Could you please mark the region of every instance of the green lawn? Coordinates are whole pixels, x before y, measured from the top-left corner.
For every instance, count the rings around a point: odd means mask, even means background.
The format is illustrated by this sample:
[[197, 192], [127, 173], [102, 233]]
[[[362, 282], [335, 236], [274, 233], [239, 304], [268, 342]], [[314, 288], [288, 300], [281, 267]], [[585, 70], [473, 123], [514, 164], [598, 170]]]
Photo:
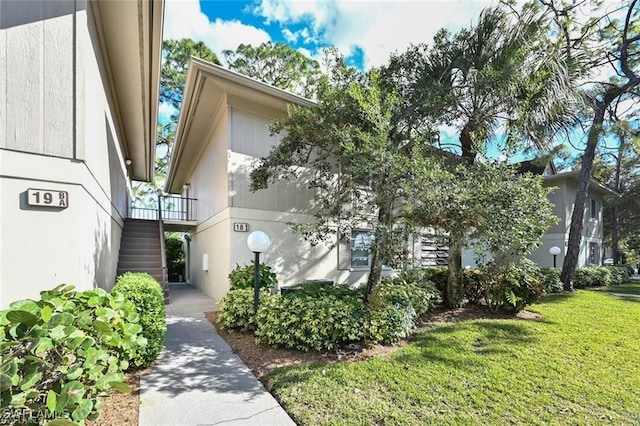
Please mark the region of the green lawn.
[[575, 295], [550, 295], [528, 309], [544, 316], [539, 320], [477, 320], [431, 326], [421, 330], [410, 344], [388, 355], [360, 362], [295, 366], [275, 370], [266, 377], [274, 382], [274, 392], [297, 423], [306, 425], [329, 424], [396, 424], [400, 425], [451, 424], [496, 424], [500, 425], [561, 424], [581, 425], [620, 424], [636, 425], [640, 414], [640, 299], [624, 299], [602, 292], [580, 291]]
[[619, 286], [615, 286], [607, 287], [605, 291], [617, 293], [631, 294], [635, 294], [640, 295], [640, 281], [633, 281], [635, 282], [630, 282]]

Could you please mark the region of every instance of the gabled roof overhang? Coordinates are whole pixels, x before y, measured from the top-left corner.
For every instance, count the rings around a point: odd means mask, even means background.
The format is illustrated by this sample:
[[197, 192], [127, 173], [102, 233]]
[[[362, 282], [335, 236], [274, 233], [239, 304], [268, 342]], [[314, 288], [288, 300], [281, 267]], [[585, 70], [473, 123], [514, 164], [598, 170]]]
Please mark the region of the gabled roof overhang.
[[208, 62], [192, 57], [189, 66], [174, 144], [164, 190], [170, 193], [181, 193], [184, 185], [197, 162], [204, 146], [208, 143], [207, 138], [221, 113], [227, 106], [229, 97], [239, 98], [258, 105], [286, 113], [288, 105], [313, 106], [314, 102]]
[[[616, 197], [621, 197], [621, 195], [616, 191], [612, 189], [593, 178], [590, 178], [588, 189], [590, 193], [601, 195], [603, 198]], [[579, 180], [580, 171], [573, 171], [563, 172], [552, 175], [544, 176], [544, 182], [546, 186], [554, 186], [563, 179], [572, 180], [576, 182]]]
[[164, 0], [91, 0], [90, 5], [92, 9], [102, 54], [102, 60], [106, 70], [113, 114], [118, 126], [118, 135], [122, 143], [123, 154], [132, 164], [128, 166], [131, 179], [149, 181], [154, 178], [155, 156], [160, 71], [161, 63]]

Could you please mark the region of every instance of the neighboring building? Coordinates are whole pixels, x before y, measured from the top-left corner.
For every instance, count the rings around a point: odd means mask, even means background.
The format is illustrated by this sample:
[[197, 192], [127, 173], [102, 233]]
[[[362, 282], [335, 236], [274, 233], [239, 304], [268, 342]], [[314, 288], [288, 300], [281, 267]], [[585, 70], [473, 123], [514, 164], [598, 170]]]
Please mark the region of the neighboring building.
[[0, 0], [0, 310], [16, 299], [39, 298], [39, 292], [62, 283], [74, 284], [79, 289], [98, 287], [109, 289], [114, 283], [122, 230], [130, 208], [130, 179], [148, 180], [153, 178], [163, 15], [162, 0], [136, 1], [96, 1], [88, 0], [38, 1]]
[[268, 155], [271, 148], [279, 142], [279, 137], [270, 135], [269, 122], [286, 117], [288, 105], [311, 106], [313, 102], [196, 58], [191, 61], [188, 73], [174, 147], [165, 188], [168, 192], [196, 199], [196, 225], [189, 230], [189, 281], [215, 299], [221, 298], [229, 289], [228, 274], [237, 264], [246, 265], [254, 258], [246, 243], [248, 232], [260, 229], [269, 235], [272, 244], [261, 260], [275, 269], [280, 285], [289, 285], [312, 279], [325, 279], [352, 283], [364, 281], [368, 272], [370, 235], [365, 231], [353, 231], [350, 242], [341, 242], [331, 247], [322, 244], [312, 247], [291, 230], [290, 222], [304, 223], [313, 220], [312, 215], [315, 193], [306, 186], [304, 179], [294, 182], [280, 182], [255, 193], [249, 191], [249, 172], [258, 159]]
[[[570, 226], [579, 175], [580, 171], [557, 172], [552, 163], [545, 166], [537, 166], [532, 162], [524, 162], [519, 165], [521, 172], [529, 172], [543, 176], [543, 187], [556, 187], [548, 197], [554, 205], [553, 214], [559, 218], [559, 222], [547, 230], [543, 238], [542, 244], [528, 257], [540, 266], [553, 266], [554, 256], [549, 253], [550, 248], [556, 246], [562, 251], [556, 257], [556, 267], [562, 267], [569, 237]], [[594, 179], [590, 179], [587, 201], [585, 207], [584, 220], [578, 262], [578, 267], [601, 265], [603, 250], [603, 216], [602, 212], [603, 200], [610, 197], [619, 196], [619, 194]], [[466, 251], [463, 257], [463, 265], [475, 265], [471, 251]]]

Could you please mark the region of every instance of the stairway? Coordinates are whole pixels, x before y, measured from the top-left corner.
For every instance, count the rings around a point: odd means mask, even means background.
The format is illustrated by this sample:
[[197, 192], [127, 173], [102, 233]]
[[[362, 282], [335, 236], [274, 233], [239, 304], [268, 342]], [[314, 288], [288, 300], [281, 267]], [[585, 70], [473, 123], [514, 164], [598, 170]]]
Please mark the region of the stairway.
[[117, 271], [118, 276], [127, 272], [146, 272], [151, 275], [162, 285], [163, 281], [162, 256], [162, 247], [160, 239], [159, 222], [156, 220], [149, 220], [133, 219], [127, 218], [125, 221], [121, 241]]

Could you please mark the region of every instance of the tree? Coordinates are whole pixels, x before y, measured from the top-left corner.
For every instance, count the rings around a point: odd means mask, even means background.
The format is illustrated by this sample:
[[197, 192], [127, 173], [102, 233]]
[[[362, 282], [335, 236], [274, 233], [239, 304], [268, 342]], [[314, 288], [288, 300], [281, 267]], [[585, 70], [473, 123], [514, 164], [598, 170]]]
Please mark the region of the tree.
[[[160, 104], [168, 105], [176, 110], [180, 109], [190, 57], [194, 56], [218, 65], [221, 65], [214, 52], [209, 49], [203, 42], [199, 42], [189, 39], [174, 40], [176, 39], [163, 40], [163, 50], [162, 54], [163, 60], [160, 78]], [[157, 130], [155, 176], [154, 181], [148, 183], [140, 182], [134, 184], [134, 196], [136, 200], [148, 204], [153, 203], [158, 194], [162, 193], [162, 184], [166, 174], [176, 130], [178, 116], [174, 113], [167, 123], [159, 123]]]
[[[572, 291], [577, 267], [581, 241], [585, 206], [596, 150], [602, 134], [609, 107], [622, 96], [629, 95], [638, 96], [635, 91], [640, 83], [640, 24], [640, 8], [637, 0], [620, 2], [615, 10], [607, 6], [608, 13], [603, 14], [602, 9], [597, 10], [596, 15], [585, 23], [578, 19], [588, 6], [593, 3], [581, 0], [558, 2], [541, 1], [554, 14], [555, 30], [568, 60], [586, 72], [591, 69], [600, 70], [605, 66], [616, 75], [612, 79], [589, 82], [583, 92], [583, 96], [591, 111], [591, 116], [585, 149], [581, 159], [581, 167], [571, 220], [567, 250], [562, 267], [561, 278], [566, 290]], [[622, 20], [617, 16], [623, 12]], [[595, 4], [602, 7], [600, 3]]]
[[[416, 225], [446, 229], [450, 238], [449, 269], [460, 269], [460, 253], [463, 247], [455, 245], [457, 241], [465, 241], [467, 245], [473, 248], [476, 255], [476, 263], [485, 267], [492, 265], [507, 268], [531, 252], [539, 245], [546, 230], [559, 219], [552, 214], [553, 206], [547, 197], [551, 189], [542, 187], [542, 177], [529, 174], [517, 174], [512, 167], [479, 163], [472, 165], [465, 164], [464, 160], [443, 157], [439, 166], [434, 169], [434, 163], [417, 159], [413, 162], [414, 172], [418, 178], [407, 183], [406, 191], [414, 201], [404, 207]], [[446, 295], [446, 302], [451, 307], [459, 306], [462, 295], [461, 281], [452, 281], [455, 274], [450, 274]]]
[[402, 182], [410, 172], [407, 168], [410, 159], [419, 154], [428, 143], [420, 139], [406, 140], [396, 131], [397, 125], [393, 120], [393, 113], [399, 100], [395, 92], [386, 90], [377, 69], [362, 74], [347, 66], [342, 58], [337, 58], [331, 75], [322, 79], [319, 85], [317, 105], [310, 107], [291, 107], [288, 118], [275, 123], [271, 132], [284, 134], [282, 140], [250, 174], [252, 191], [263, 189], [274, 181], [306, 178], [309, 186], [317, 191], [314, 222], [294, 227], [308, 240], [315, 244], [337, 234], [338, 238], [346, 238], [351, 230], [365, 226], [372, 230], [374, 237], [371, 248], [371, 266], [365, 294], [365, 300], [380, 281], [383, 262], [393, 263], [398, 241], [406, 247], [406, 240], [398, 237], [404, 226], [400, 205], [407, 200], [402, 195]]
[[320, 68], [318, 63], [283, 43], [276, 43], [266, 42], [256, 47], [246, 44], [239, 45], [236, 51], [228, 50], [222, 52], [228, 67], [232, 70], [300, 96], [310, 98], [314, 97], [320, 74]]
[[[473, 165], [479, 154], [485, 151], [489, 143], [497, 138], [499, 128], [503, 133], [504, 148], [507, 153], [516, 147], [531, 145], [547, 150], [555, 134], [576, 121], [572, 108], [575, 103], [570, 83], [573, 77], [558, 48], [549, 39], [547, 33], [548, 17], [532, 6], [527, 6], [517, 13], [502, 6], [483, 10], [476, 26], [452, 34], [445, 30], [438, 32], [431, 47], [416, 45], [401, 55], [393, 57], [386, 72], [398, 87], [405, 102], [399, 110], [400, 119], [409, 133], [424, 132], [437, 135], [440, 125], [452, 126], [458, 129], [458, 142], [434, 139], [438, 148], [459, 155], [466, 164]], [[457, 232], [454, 221], [450, 221], [449, 293], [459, 296], [454, 287], [461, 285], [460, 260], [463, 244], [462, 233]], [[451, 305], [457, 305], [461, 300], [450, 300]]]

